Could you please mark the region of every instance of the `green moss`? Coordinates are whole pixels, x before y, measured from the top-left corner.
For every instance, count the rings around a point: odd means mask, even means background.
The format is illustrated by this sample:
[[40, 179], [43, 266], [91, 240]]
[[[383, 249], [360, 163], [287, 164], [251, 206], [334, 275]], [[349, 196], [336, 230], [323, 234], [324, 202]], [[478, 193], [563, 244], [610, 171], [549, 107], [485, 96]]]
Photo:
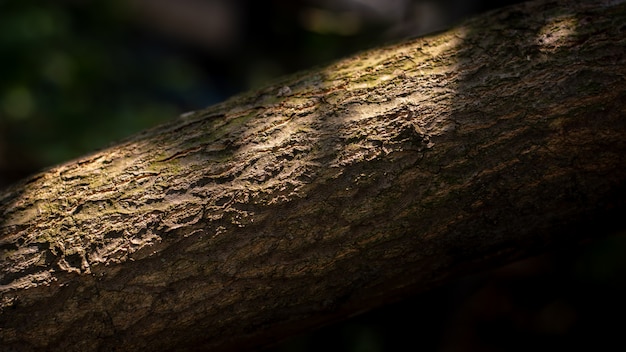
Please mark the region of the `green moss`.
[[180, 160], [181, 159], [172, 159], [167, 161], [164, 165], [164, 169], [168, 169], [166, 170], [170, 173], [177, 174], [184, 170], [184, 166], [181, 165]]

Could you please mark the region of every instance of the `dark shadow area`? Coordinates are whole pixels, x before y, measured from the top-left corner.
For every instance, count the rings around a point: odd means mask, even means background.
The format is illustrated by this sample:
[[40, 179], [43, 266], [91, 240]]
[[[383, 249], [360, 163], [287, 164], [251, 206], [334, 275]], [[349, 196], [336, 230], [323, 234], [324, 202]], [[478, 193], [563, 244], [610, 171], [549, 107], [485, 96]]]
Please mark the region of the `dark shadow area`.
[[410, 350], [439, 351], [525, 351], [529, 350], [550, 351], [555, 349], [584, 348], [610, 349], [621, 345], [621, 324], [617, 323], [626, 310], [621, 298], [626, 292], [626, 264], [623, 259], [626, 237], [622, 234], [582, 247], [568, 248], [513, 263], [498, 269], [468, 276], [398, 303], [361, 315], [343, 323], [330, 326], [317, 331], [290, 339], [269, 351], [387, 351]]

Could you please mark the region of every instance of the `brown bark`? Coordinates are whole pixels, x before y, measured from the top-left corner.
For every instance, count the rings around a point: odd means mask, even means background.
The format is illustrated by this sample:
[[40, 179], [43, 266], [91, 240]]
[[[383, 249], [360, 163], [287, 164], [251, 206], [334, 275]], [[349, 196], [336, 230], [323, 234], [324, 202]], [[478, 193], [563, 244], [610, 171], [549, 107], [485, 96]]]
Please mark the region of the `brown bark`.
[[0, 194], [0, 346], [5, 350], [135, 350], [240, 349], [262, 344], [314, 326], [350, 316], [477, 269], [604, 234], [618, 222], [625, 209], [626, 101], [626, 2], [604, 1], [589, 3], [543, 1], [492, 12], [446, 32], [363, 53], [330, 66], [290, 77], [270, 87], [182, 117], [110, 148], [37, 174]]

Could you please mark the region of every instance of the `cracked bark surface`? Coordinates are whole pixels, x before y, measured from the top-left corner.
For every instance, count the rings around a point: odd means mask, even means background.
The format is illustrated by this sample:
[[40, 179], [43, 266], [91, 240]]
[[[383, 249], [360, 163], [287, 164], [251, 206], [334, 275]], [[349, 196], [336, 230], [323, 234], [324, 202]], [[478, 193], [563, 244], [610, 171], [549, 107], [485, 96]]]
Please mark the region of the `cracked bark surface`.
[[540, 250], [601, 235], [617, 225], [626, 205], [626, 3], [621, 1], [573, 2], [541, 1], [494, 11], [439, 34], [365, 52], [323, 68], [304, 72], [144, 132], [107, 149], [42, 172], [0, 193], [0, 350], [221, 350], [250, 348], [384, 304], [462, 274], [536, 253]]

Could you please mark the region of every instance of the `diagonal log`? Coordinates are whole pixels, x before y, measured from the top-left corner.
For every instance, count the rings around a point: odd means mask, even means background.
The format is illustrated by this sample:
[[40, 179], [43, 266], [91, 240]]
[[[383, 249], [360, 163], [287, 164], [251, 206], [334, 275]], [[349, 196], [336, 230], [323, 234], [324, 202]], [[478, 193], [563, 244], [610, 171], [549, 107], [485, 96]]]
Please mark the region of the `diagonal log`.
[[511, 261], [547, 249], [599, 237], [619, 227], [626, 205], [626, 6], [623, 1], [539, 1], [495, 11], [438, 34], [368, 51], [326, 67], [304, 72], [144, 132], [107, 149], [42, 172], [0, 193], [0, 350], [63, 350], [67, 351], [124, 350], [239, 350], [269, 343], [304, 330], [350, 316], [473, 271]]

